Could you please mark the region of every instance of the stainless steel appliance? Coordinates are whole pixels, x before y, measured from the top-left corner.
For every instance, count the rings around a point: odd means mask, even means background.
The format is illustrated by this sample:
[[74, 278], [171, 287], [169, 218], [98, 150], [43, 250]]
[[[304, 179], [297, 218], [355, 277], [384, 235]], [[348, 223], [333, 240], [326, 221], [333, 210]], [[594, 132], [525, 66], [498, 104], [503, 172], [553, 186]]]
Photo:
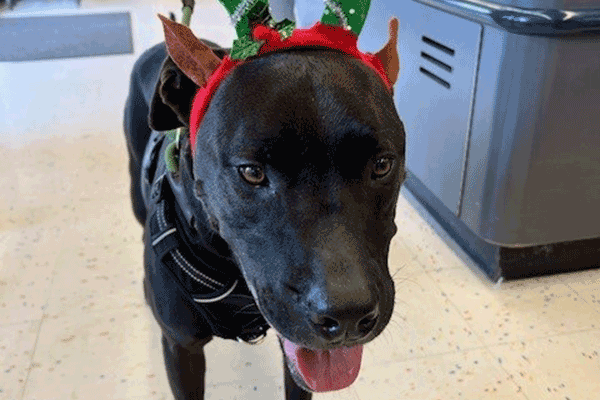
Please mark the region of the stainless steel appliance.
[[493, 281], [588, 268], [600, 267], [600, 0], [497, 0], [493, 3], [479, 0], [374, 0], [360, 40], [360, 49], [377, 50], [385, 41], [389, 16], [396, 15], [400, 21], [399, 51], [401, 60], [400, 78], [396, 86], [395, 101], [407, 132], [407, 161], [409, 176], [406, 186], [488, 275]]

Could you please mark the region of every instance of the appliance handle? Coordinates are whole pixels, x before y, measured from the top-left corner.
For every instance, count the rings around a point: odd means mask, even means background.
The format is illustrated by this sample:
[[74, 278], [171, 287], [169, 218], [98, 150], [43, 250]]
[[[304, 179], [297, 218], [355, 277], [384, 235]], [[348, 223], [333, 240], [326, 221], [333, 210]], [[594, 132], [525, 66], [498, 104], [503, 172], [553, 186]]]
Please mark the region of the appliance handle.
[[600, 10], [577, 10], [573, 11], [554, 9], [528, 9], [502, 5], [482, 0], [414, 0], [420, 3], [487, 24], [495, 26], [516, 34], [534, 36], [561, 36], [578, 34], [586, 32], [600, 31]]

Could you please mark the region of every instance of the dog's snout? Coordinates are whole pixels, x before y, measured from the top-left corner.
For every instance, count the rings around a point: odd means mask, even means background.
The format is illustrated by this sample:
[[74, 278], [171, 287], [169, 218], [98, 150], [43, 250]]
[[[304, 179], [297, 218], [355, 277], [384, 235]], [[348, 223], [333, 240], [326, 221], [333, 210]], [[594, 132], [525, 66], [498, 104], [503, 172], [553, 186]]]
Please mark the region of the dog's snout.
[[370, 304], [366, 305], [345, 306], [340, 308], [330, 307], [320, 312], [311, 312], [311, 319], [314, 328], [317, 334], [328, 342], [334, 344], [345, 342], [351, 342], [360, 340], [368, 336], [374, 328], [377, 322], [379, 315], [379, 306], [375, 301]]

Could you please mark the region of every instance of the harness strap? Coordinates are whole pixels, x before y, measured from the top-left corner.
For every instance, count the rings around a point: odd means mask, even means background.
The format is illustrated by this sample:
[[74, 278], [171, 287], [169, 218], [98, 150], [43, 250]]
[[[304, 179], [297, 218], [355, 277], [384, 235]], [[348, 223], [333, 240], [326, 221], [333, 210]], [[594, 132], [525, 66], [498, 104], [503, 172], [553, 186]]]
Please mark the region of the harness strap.
[[[223, 282], [222, 278], [211, 276], [206, 271], [202, 272], [196, 268], [190, 260], [194, 258], [185, 247], [180, 246], [184, 241], [182, 236], [173, 222], [175, 218], [175, 212], [172, 201], [167, 200], [172, 196], [168, 196], [168, 182], [163, 174], [155, 182], [152, 191], [153, 195], [157, 193], [155, 210], [150, 217], [149, 225], [151, 244], [158, 259], [169, 267], [184, 282], [190, 279], [206, 288], [201, 293], [191, 294], [191, 297], [199, 296], [201, 302], [217, 301], [225, 297], [221, 292], [230, 293], [237, 283], [237, 279], [229, 285]], [[206, 296], [216, 294], [214, 299]]]
[[164, 179], [164, 174], [154, 182], [151, 196], [156, 202], [155, 212], [150, 217], [149, 225], [151, 234], [151, 244], [158, 258], [162, 260], [164, 256], [178, 247], [178, 239], [177, 230], [174, 225], [167, 223], [166, 208], [166, 204], [163, 196], [162, 195], [162, 190]]
[[[166, 268], [187, 298], [191, 300], [198, 312], [202, 316], [214, 335], [224, 338], [253, 343], [263, 340], [269, 327], [257, 306], [237, 268], [229, 274], [220, 270], [221, 266], [211, 266], [195, 253], [198, 249], [192, 249], [185, 239], [183, 222], [178, 220], [176, 207], [177, 201], [174, 193], [170, 186], [164, 161], [159, 155], [163, 152], [149, 149], [159, 159], [152, 174], [154, 181], [147, 191], [149, 215], [148, 226], [151, 246], [161, 267]], [[170, 144], [168, 138], [159, 147], [163, 149]]]

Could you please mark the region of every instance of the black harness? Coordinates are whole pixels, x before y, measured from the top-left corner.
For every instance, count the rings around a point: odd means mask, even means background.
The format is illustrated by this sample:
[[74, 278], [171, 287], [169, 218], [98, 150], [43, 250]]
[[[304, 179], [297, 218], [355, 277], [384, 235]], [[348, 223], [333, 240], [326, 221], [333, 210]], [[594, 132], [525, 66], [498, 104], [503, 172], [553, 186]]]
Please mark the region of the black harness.
[[156, 267], [167, 269], [174, 280], [210, 329], [213, 335], [223, 338], [254, 342], [264, 337], [269, 327], [259, 310], [251, 294], [239, 269], [230, 254], [218, 254], [200, 241], [190, 239], [196, 231], [188, 223], [181, 205], [186, 203], [179, 200], [169, 181], [171, 173], [167, 171], [163, 157], [166, 147], [172, 142], [163, 134], [154, 131], [143, 159], [142, 191], [148, 214], [146, 227], [149, 231], [147, 246], [151, 246], [156, 256], [154, 260], [161, 265]]

